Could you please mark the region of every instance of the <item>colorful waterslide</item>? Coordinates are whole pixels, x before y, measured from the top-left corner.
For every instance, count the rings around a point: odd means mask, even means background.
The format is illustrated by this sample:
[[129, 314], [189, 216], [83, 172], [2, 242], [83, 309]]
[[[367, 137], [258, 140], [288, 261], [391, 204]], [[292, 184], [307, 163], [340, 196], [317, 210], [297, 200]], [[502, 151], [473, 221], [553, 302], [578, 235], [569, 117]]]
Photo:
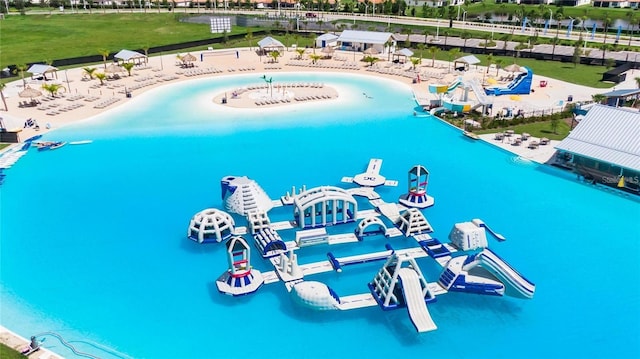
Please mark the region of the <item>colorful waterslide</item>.
[[474, 267], [480, 266], [488, 270], [495, 275], [505, 283], [509, 285], [526, 298], [532, 298], [535, 291], [535, 284], [531, 282], [519, 273], [495, 253], [488, 248], [486, 248], [478, 253], [467, 258], [464, 263], [462, 269], [467, 272]]
[[521, 67], [525, 72], [518, 74], [513, 81], [504, 87], [491, 87], [485, 88], [486, 95], [493, 95], [498, 96], [503, 95], [530, 94], [531, 90], [533, 76], [533, 72], [530, 68], [526, 67]]
[[458, 79], [448, 85], [435, 83], [437, 84], [429, 84], [428, 88], [430, 93], [437, 94], [442, 94], [449, 93], [456, 89], [458, 86], [462, 84], [462, 80]]
[[418, 273], [414, 270], [409, 268], [401, 268], [398, 272], [398, 277], [402, 284], [403, 294], [410, 318], [415, 327], [418, 332], [423, 332], [432, 331], [438, 328], [431, 317], [426, 304]]

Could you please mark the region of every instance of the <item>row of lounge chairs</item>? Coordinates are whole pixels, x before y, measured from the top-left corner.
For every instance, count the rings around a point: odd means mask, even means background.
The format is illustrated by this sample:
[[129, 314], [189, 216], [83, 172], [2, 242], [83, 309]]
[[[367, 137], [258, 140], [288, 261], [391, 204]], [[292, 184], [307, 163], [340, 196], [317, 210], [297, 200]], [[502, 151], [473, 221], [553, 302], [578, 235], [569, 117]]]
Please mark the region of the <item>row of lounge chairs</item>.
[[128, 92], [139, 89], [145, 87], [153, 85], [157, 83], [157, 80], [153, 79], [147, 81], [136, 84], [133, 85], [126, 88], [126, 92], [125, 89], [120, 90], [119, 93], [127, 94], [125, 93]]
[[292, 102], [288, 99], [270, 99], [266, 100], [263, 100], [255, 101], [256, 106], [272, 105]]
[[222, 73], [223, 71], [214, 67], [208, 67], [210, 68], [205, 68], [189, 70], [182, 73], [178, 72], [175, 73], [177, 74], [183, 74], [188, 77], [209, 74]]
[[57, 103], [52, 103], [48, 104], [38, 107], [38, 110], [44, 111], [57, 108], [60, 105]]
[[18, 107], [22, 108], [29, 107], [34, 107], [42, 103], [36, 100], [32, 100], [30, 101], [20, 101]]
[[318, 95], [304, 96], [294, 97], [294, 100], [299, 101], [309, 101], [318, 100], [329, 99], [333, 98], [332, 96], [323, 94], [324, 95]]
[[317, 68], [338, 69], [359, 70], [360, 66], [358, 63], [352, 62], [334, 63], [336, 62], [318, 62], [314, 63], [306, 60], [293, 60], [287, 63], [288, 66], [303, 66]]
[[237, 69], [233, 68], [230, 68], [226, 71], [230, 72], [241, 71], [254, 71], [255, 69], [255, 67], [241, 67]]
[[78, 95], [71, 96], [66, 99], [68, 101], [74, 101], [82, 99], [86, 96], [80, 94]]
[[113, 97], [115, 98], [110, 98], [97, 103], [98, 104], [94, 105], [94, 108], [98, 109], [102, 109], [107, 107], [119, 101], [121, 99]]
[[265, 65], [264, 68], [266, 70], [281, 70], [282, 68], [282, 66], [278, 65]]

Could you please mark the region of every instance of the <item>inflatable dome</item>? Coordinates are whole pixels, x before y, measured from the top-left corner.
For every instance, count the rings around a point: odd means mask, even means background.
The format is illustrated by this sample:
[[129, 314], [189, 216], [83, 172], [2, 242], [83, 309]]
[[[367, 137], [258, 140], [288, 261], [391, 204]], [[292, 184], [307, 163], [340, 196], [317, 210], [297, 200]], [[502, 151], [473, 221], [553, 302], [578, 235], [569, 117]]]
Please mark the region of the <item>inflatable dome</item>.
[[314, 281], [303, 281], [294, 285], [291, 292], [293, 296], [294, 301], [306, 307], [318, 310], [334, 310], [338, 309], [337, 306], [340, 302], [338, 295], [329, 287], [323, 283]]
[[188, 231], [188, 238], [200, 243], [220, 242], [229, 238], [233, 235], [235, 223], [232, 217], [227, 213], [218, 209], [210, 208], [197, 213], [191, 219]]

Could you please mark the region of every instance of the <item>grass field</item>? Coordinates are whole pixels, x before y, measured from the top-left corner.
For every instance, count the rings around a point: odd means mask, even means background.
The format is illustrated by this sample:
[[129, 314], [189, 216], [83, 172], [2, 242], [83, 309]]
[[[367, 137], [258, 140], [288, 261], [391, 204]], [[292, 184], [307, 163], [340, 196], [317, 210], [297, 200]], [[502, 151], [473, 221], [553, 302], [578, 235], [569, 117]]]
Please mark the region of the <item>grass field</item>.
[[0, 358], [7, 359], [18, 359], [22, 358], [22, 359], [26, 358], [26, 357], [17, 351], [3, 344], [0, 344]]
[[[97, 55], [102, 48], [114, 53], [124, 48], [137, 49], [223, 36], [209, 34], [209, 25], [188, 23], [178, 20], [186, 14], [160, 13], [134, 13], [104, 14], [95, 12], [91, 14], [70, 14], [10, 16], [0, 22], [0, 68], [15, 64], [21, 64], [88, 55]], [[607, 88], [614, 85], [600, 82], [601, 76], [606, 68], [601, 66], [574, 65], [565, 63], [527, 59], [515, 59], [511, 57], [503, 57], [503, 66], [516, 62], [521, 65], [531, 67], [535, 73], [582, 85], [601, 88]], [[296, 43], [300, 46], [312, 45], [313, 35], [306, 36], [291, 34], [287, 36], [274, 36], [287, 45]], [[236, 40], [223, 45], [215, 45], [214, 48], [250, 46], [247, 40]], [[240, 27], [233, 27], [231, 34], [245, 33], [247, 29]], [[441, 60], [447, 60], [447, 53], [441, 50], [436, 57]], [[256, 46], [256, 42], [263, 36], [254, 36], [251, 46]], [[478, 55], [485, 65], [486, 56]], [[422, 56], [429, 57], [425, 50]], [[203, 50], [203, 47], [190, 50]]]
[[[8, 65], [42, 61], [97, 54], [100, 49], [116, 52], [124, 48], [136, 49], [210, 38], [213, 36], [207, 24], [182, 23], [178, 21], [178, 16], [170, 13], [154, 14], [139, 14], [135, 13], [105, 14], [93, 13], [95, 14], [9, 16], [0, 22], [0, 67], [4, 68]], [[234, 28], [232, 32], [238, 31], [243, 32], [243, 28]]]

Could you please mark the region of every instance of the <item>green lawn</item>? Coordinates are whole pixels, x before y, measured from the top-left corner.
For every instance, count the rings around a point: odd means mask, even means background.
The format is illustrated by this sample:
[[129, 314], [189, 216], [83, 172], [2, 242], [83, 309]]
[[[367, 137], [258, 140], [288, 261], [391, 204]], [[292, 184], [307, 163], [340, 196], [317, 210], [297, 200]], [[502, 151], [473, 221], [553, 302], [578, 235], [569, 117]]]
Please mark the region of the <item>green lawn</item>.
[[556, 131], [556, 133], [553, 133], [550, 120], [541, 122], [522, 124], [508, 127], [474, 131], [479, 134], [503, 132], [503, 131], [508, 129], [513, 130], [517, 133], [521, 133], [525, 132], [530, 134], [535, 137], [545, 137], [554, 140], [562, 140], [569, 134], [570, 126], [564, 121], [559, 121]]
[[17, 351], [5, 345], [0, 343], [0, 358], [7, 359], [22, 359], [27, 358]]
[[[178, 16], [170, 13], [154, 14], [138, 14], [134, 13], [106, 14], [88, 14], [9, 16], [0, 22], [0, 68], [9, 65], [98, 54], [98, 49], [105, 49], [116, 52], [124, 48], [135, 49], [212, 38], [209, 27], [205, 24], [182, 23], [178, 21]], [[234, 27], [232, 33], [245, 31]]]

